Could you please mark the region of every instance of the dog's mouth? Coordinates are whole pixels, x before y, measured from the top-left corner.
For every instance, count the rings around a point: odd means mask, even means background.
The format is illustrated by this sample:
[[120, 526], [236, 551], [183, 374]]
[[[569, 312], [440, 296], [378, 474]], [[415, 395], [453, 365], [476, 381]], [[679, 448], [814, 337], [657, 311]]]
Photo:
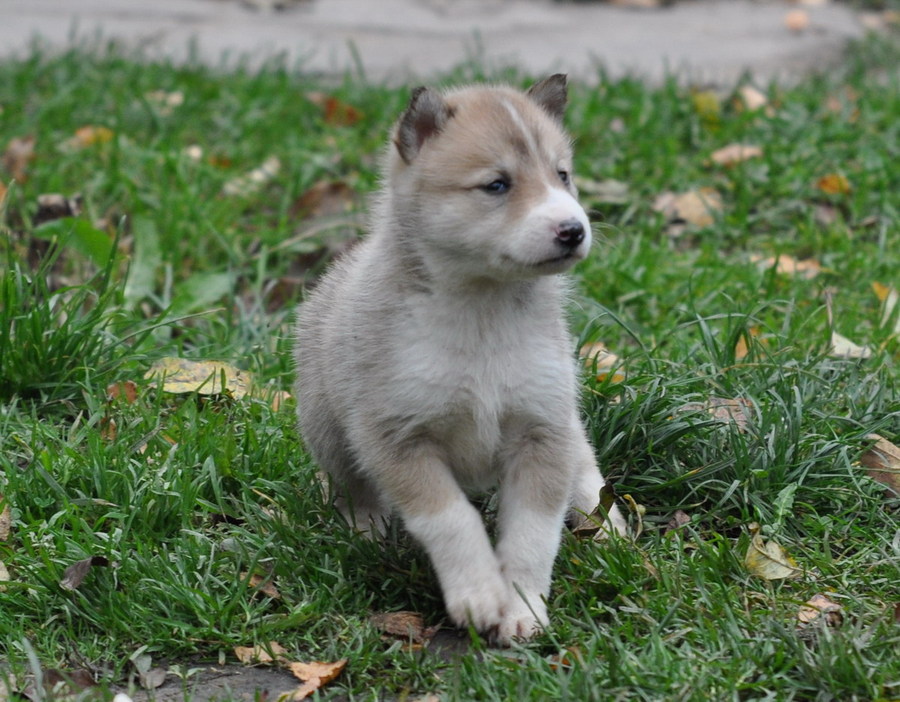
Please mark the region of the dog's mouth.
[[572, 251], [568, 251], [560, 255], [542, 260], [533, 265], [537, 268], [552, 268], [575, 262], [578, 258], [574, 250]]

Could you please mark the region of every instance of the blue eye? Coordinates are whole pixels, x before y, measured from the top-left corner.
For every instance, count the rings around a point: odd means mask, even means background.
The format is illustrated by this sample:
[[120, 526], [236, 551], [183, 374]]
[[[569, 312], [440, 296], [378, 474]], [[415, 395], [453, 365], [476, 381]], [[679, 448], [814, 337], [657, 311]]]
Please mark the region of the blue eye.
[[499, 178], [481, 187], [483, 190], [491, 194], [504, 194], [510, 189], [511, 185], [508, 179], [503, 178]]

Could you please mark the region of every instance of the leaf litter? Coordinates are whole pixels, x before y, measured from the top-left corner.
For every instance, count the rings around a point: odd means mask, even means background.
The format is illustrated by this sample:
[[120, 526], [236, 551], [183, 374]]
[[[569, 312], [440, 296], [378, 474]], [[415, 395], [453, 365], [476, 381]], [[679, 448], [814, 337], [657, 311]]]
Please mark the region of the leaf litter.
[[766, 580], [775, 580], [795, 577], [800, 575], [802, 571], [794, 560], [779, 543], [772, 539], [767, 541], [763, 539], [758, 524], [753, 523], [749, 526], [751, 534], [751, 541], [744, 558], [745, 567], [751, 574]]

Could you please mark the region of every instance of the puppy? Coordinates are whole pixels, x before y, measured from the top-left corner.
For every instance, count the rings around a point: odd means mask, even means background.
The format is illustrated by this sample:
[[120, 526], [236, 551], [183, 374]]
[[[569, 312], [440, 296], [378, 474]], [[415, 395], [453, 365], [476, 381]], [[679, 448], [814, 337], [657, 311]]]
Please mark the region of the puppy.
[[[392, 133], [370, 235], [331, 268], [299, 310], [296, 351], [299, 418], [304, 441], [336, 490], [337, 507], [360, 531], [379, 532], [394, 514], [427, 551], [440, 582], [446, 608], [455, 625], [474, 627], [501, 645], [528, 638], [548, 623], [546, 599], [566, 513], [580, 520], [597, 506], [603, 481], [579, 417], [576, 369], [563, 311], [566, 288], [564, 272], [587, 255], [592, 235], [572, 181], [572, 150], [561, 125], [567, 99], [566, 77], [554, 74], [523, 93], [506, 87], [469, 87], [444, 93], [418, 88]], [[495, 486], [499, 486], [498, 534], [493, 547], [480, 515], [466, 495]], [[615, 507], [609, 515], [611, 531], [624, 532], [623, 518]]]

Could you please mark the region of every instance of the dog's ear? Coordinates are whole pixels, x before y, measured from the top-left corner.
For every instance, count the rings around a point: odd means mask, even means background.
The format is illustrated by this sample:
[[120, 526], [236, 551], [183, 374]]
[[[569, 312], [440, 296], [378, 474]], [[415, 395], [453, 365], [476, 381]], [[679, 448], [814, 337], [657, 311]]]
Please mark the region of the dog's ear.
[[395, 143], [400, 155], [407, 164], [411, 163], [418, 153], [425, 141], [438, 133], [452, 115], [452, 111], [440, 94], [433, 90], [425, 87], [418, 87], [412, 92], [409, 104], [399, 123], [395, 139]]
[[535, 84], [527, 91], [527, 95], [550, 114], [557, 121], [562, 122], [567, 102], [567, 78], [565, 74], [555, 74]]

